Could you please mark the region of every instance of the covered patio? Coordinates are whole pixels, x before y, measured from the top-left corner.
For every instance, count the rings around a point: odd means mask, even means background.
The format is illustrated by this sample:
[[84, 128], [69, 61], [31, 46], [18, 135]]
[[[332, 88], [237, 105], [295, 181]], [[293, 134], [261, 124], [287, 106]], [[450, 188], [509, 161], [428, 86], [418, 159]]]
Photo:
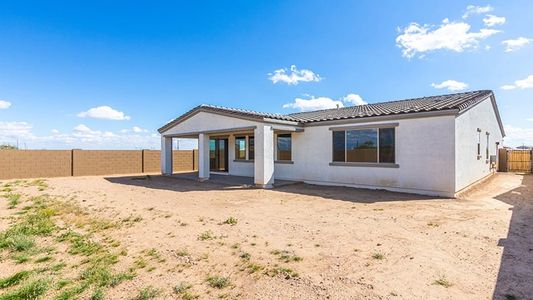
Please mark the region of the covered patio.
[[[287, 164], [293, 161], [276, 161], [276, 137], [282, 135], [289, 136], [289, 140], [296, 133], [303, 132], [303, 128], [296, 122], [271, 119], [263, 119], [264, 123], [241, 118], [232, 118], [218, 114], [206, 113], [200, 107], [193, 116], [186, 116], [183, 120], [175, 121], [161, 131], [161, 170], [163, 175], [172, 175], [172, 138], [190, 138], [198, 140], [198, 173], [184, 175], [176, 174], [172, 176], [180, 176], [189, 178], [193, 175], [197, 180], [204, 181], [216, 178], [220, 182], [239, 182], [263, 188], [272, 188], [275, 182], [274, 177], [275, 164], [280, 163]], [[238, 148], [240, 144], [245, 145], [245, 149]], [[246, 125], [244, 126], [232, 126], [230, 125]], [[227, 177], [233, 175], [234, 178]]]

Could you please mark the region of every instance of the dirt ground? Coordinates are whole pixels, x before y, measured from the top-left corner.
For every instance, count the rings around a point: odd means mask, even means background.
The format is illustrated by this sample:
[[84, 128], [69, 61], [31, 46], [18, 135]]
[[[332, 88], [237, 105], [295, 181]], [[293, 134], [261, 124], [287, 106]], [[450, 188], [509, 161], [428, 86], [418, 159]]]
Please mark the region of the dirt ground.
[[[135, 275], [114, 285], [103, 285], [104, 299], [133, 299], [146, 287], [153, 287], [154, 294], [136, 298], [202, 299], [427, 299], [533, 299], [533, 176], [502, 173], [494, 176], [456, 199], [433, 198], [416, 195], [369, 190], [296, 184], [272, 190], [248, 189], [230, 189], [220, 185], [157, 176], [143, 177], [84, 177], [47, 179], [45, 189], [30, 184], [14, 186], [11, 192], [23, 195], [18, 208], [8, 209], [8, 202], [0, 197], [0, 231], [8, 230], [29, 198], [45, 194], [57, 200], [72, 203], [84, 211], [80, 215], [124, 224], [90, 232], [90, 237], [96, 241], [110, 239], [122, 254], [114, 266], [114, 270], [129, 270]], [[68, 247], [47, 236], [42, 241], [58, 249], [50, 252], [51, 260], [40, 265], [64, 262], [67, 267], [48, 276], [55, 284], [43, 298], [50, 298], [59, 295], [62, 287], [55, 285], [62, 277], [77, 281], [84, 264]], [[22, 263], [13, 261], [8, 250], [0, 248], [0, 278], [39, 265], [34, 258]], [[67, 217], [57, 221], [63, 228], [71, 226]], [[15, 285], [0, 292], [15, 291]]]

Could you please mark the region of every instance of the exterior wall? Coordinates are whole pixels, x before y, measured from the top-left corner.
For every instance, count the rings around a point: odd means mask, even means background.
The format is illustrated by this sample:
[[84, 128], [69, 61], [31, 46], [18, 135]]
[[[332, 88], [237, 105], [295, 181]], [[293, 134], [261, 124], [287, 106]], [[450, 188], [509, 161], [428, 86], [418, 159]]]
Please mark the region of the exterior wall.
[[[501, 148], [503, 139], [490, 96], [488, 98], [476, 105], [457, 117], [455, 122], [456, 138], [456, 157], [455, 162], [457, 171], [456, 175], [455, 190], [456, 192], [461, 190], [495, 171], [490, 169], [490, 164], [485, 155], [487, 143], [486, 136], [486, 132], [490, 132], [489, 139], [489, 155], [497, 155], [498, 153], [495, 142], [499, 142]], [[477, 157], [477, 146], [479, 137], [477, 129], [481, 128], [481, 145], [480, 158]]]
[[[254, 160], [244, 162], [242, 161], [235, 161], [235, 135], [231, 134], [228, 138], [229, 147], [229, 174], [238, 176], [242, 176], [253, 177], [254, 175]], [[248, 133], [252, 135], [254, 133]]]
[[224, 129], [229, 128], [234, 128], [254, 126], [258, 126], [263, 123], [246, 120], [230, 117], [220, 115], [206, 112], [200, 112], [195, 115], [175, 126], [164, 132], [164, 135], [168, 135], [188, 133], [193, 132], [208, 131]]
[[[349, 186], [380, 189], [385, 188], [391, 190], [443, 196], [453, 196], [455, 189], [455, 173], [454, 116], [440, 116], [424, 118], [398, 120], [399, 125], [396, 129], [396, 162], [400, 168], [337, 166], [328, 165], [332, 160], [332, 133], [329, 129], [333, 125], [305, 127], [305, 131], [300, 133], [293, 133], [292, 148], [292, 154], [293, 164], [275, 164], [275, 178], [299, 180], [311, 183]], [[373, 123], [357, 123], [356, 125], [367, 125]], [[384, 122], [374, 122], [378, 124]], [[342, 124], [346, 126], [351, 124]]]
[[[396, 128], [396, 162], [400, 168], [340, 166], [329, 166], [332, 159], [332, 131], [328, 129], [334, 125], [306, 126], [303, 132], [292, 132], [292, 164], [275, 163], [274, 176], [277, 179], [295, 180], [318, 184], [338, 185], [390, 190], [442, 196], [453, 196], [455, 192], [455, 115], [393, 120], [399, 124]], [[181, 134], [186, 133], [265, 125], [261, 123], [204, 112], [200, 112], [165, 132], [164, 135]], [[235, 136], [240, 134], [227, 134], [229, 146], [229, 174], [254, 177], [254, 163], [235, 161]], [[353, 125], [367, 125], [385, 123], [384, 122], [353, 123]], [[341, 126], [348, 126], [351, 124], [342, 124]]]

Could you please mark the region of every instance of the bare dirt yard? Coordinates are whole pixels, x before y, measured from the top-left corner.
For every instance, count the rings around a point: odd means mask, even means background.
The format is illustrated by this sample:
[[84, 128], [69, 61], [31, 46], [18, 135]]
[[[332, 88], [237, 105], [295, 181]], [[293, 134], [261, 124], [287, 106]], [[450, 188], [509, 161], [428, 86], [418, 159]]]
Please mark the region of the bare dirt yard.
[[0, 182], [0, 299], [164, 299], [493, 299], [533, 299], [533, 175], [498, 174], [456, 199], [434, 198], [391, 192], [297, 184], [271, 190], [247, 189], [232, 189], [222, 185], [155, 176], [83, 177], [9, 181]]

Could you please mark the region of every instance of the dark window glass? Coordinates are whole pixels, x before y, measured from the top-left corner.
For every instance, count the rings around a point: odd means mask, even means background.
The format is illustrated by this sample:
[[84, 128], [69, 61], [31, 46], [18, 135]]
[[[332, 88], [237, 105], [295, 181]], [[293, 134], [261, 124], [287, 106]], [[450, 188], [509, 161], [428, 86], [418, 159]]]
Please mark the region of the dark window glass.
[[255, 137], [251, 136], [249, 138], [249, 159], [252, 160], [254, 159], [254, 138]]
[[345, 131], [333, 131], [333, 161], [341, 162], [345, 162]]
[[279, 134], [277, 137], [277, 159], [280, 160], [284, 160], [289, 161], [292, 159], [291, 156], [291, 134]]
[[379, 163], [395, 163], [395, 128], [380, 128], [379, 131]]
[[245, 137], [236, 137], [235, 140], [235, 159], [246, 159], [246, 141]]
[[346, 154], [348, 162], [377, 162], [377, 129], [366, 129], [364, 130], [351, 130], [346, 132], [346, 147], [347, 149]]
[[487, 131], [486, 136], [487, 141], [486, 146], [487, 144], [486, 149], [486, 158], [488, 161], [489, 157], [489, 134]]

